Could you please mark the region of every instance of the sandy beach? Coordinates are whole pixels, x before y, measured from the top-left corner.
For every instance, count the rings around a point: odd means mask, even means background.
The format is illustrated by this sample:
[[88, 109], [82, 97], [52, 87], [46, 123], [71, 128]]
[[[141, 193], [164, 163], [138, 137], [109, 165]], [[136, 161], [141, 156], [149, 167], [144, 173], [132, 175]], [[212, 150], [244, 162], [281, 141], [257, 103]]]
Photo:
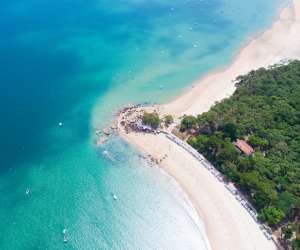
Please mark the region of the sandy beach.
[[[264, 236], [258, 225], [249, 214], [226, 188], [223, 184], [219, 181], [190, 154], [185, 150], [170, 140], [163, 134], [126, 133], [119, 127], [120, 134], [129, 142], [141, 150], [144, 154], [149, 155], [156, 159], [162, 159], [159, 163], [166, 173], [173, 177], [187, 194], [205, 225], [206, 232], [212, 249], [217, 250], [267, 250], [276, 249], [275, 244]], [[283, 10], [277, 20], [273, 23], [272, 27], [251, 41], [238, 53], [229, 67], [212, 73], [204, 77], [195, 83], [193, 87], [189, 89], [172, 102], [159, 107], [160, 114], [171, 114], [178, 118], [185, 114], [197, 115], [208, 110], [214, 103], [231, 95], [235, 91], [234, 81], [237, 76], [245, 74], [254, 69], [271, 65], [286, 59], [300, 59], [300, 0], [294, 0], [293, 4]]]
[[180, 116], [184, 114], [191, 114], [196, 115], [206, 111], [217, 101], [219, 101], [231, 95], [235, 91], [234, 81], [237, 76], [246, 74], [252, 70], [262, 67], [267, 67], [287, 58], [292, 59], [296, 59], [300, 58], [300, 36], [299, 32], [300, 24], [300, 0], [294, 0], [293, 4], [283, 10], [280, 14], [279, 18], [273, 23], [272, 27], [257, 37], [249, 41], [245, 47], [237, 54], [229, 67], [224, 69], [220, 69], [200, 79], [193, 84], [194, 87], [187, 90], [179, 97], [173, 101], [161, 107], [162, 112]]

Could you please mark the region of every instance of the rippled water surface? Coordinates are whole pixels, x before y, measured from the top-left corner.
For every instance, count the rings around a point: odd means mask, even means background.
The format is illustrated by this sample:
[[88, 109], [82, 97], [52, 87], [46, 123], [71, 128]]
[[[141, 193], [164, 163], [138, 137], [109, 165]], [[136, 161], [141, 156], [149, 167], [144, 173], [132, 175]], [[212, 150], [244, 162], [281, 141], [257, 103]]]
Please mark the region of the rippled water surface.
[[[249, 35], [261, 31], [270, 24], [283, 0], [254, 0], [250, 1], [232, 0], [113, 0], [0, 0], [0, 118], [0, 249], [8, 250], [51, 249], [208, 249], [202, 224], [183, 194], [169, 177], [152, 167], [132, 148], [115, 135], [101, 148], [94, 148], [94, 128], [101, 129], [110, 124], [113, 111], [125, 104], [145, 102], [165, 102], [174, 97], [194, 80], [205, 73], [229, 62]], [[62, 231], [65, 227], [71, 240], [64, 245]], [[118, 201], [113, 200], [112, 193], [118, 194]]]

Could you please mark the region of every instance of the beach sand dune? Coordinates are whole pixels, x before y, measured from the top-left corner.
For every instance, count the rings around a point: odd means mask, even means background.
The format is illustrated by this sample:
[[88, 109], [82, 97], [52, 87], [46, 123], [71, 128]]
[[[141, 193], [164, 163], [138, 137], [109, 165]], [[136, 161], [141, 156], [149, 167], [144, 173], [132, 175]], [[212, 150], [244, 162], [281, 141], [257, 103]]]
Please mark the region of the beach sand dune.
[[[168, 155], [160, 164], [167, 174], [173, 177], [187, 194], [204, 222], [208, 238], [212, 249], [217, 250], [267, 250], [276, 249], [275, 244], [265, 238], [257, 224], [247, 212], [222, 184], [192, 156], [176, 144], [167, 139], [164, 135], [141, 134], [133, 133], [126, 134], [121, 129], [120, 133], [128, 142], [133, 144], [146, 154], [160, 160], [164, 155]], [[300, 59], [300, 0], [294, 0], [292, 5], [282, 11], [278, 20], [274, 22], [271, 28], [250, 41], [238, 54], [229, 67], [212, 73], [199, 80], [195, 86], [173, 101], [160, 107], [161, 113], [172, 114], [177, 118], [185, 114], [199, 114], [206, 111], [216, 102], [231, 95], [235, 91], [234, 81], [237, 76], [245, 74], [254, 69], [274, 64], [283, 59]]]

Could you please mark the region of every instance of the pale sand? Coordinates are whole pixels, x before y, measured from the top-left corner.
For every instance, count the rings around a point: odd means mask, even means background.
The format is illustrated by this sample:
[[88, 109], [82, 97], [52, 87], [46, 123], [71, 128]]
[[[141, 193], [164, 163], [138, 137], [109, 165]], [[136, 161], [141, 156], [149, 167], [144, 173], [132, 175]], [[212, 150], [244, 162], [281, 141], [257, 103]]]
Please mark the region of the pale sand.
[[[147, 135], [131, 133], [126, 134], [120, 130], [121, 135], [128, 141], [136, 146], [146, 154], [151, 154], [154, 158], [161, 159], [166, 153], [168, 157], [160, 163], [161, 167], [176, 180], [189, 197], [197, 210], [205, 225], [205, 229], [212, 249], [217, 250], [267, 250], [276, 249], [275, 245], [264, 237], [258, 226], [242, 206], [216, 178], [188, 153], [162, 135]], [[228, 68], [212, 73], [200, 80], [196, 86], [187, 91], [175, 101], [160, 107], [161, 111], [178, 117], [184, 114], [198, 114], [208, 110], [214, 103], [232, 94], [236, 90], [232, 81], [239, 75], [245, 74], [251, 70], [273, 64], [284, 58], [300, 58], [300, 0], [294, 0], [293, 6], [285, 9], [271, 28], [252, 41], [240, 51], [233, 62]]]
[[234, 92], [235, 88], [233, 80], [235, 80], [237, 76], [246, 74], [252, 70], [256, 69], [277, 63], [282, 59], [289, 58], [296, 59], [300, 59], [300, 0], [294, 0], [292, 5], [281, 12], [280, 16], [270, 29], [251, 41], [242, 49], [228, 68], [212, 73], [201, 79], [194, 84], [195, 87], [190, 89], [172, 102], [163, 106], [162, 112], [166, 113], [175, 114], [179, 116], [185, 114], [191, 114], [196, 115], [203, 112], [208, 111], [211, 106], [217, 101], [219, 101], [229, 96]]
[[130, 143], [134, 143], [140, 150], [146, 154], [150, 154], [157, 159], [162, 159], [166, 153], [168, 157], [160, 163], [161, 168], [176, 180], [181, 187], [187, 194], [198, 213], [205, 226], [205, 231], [212, 249], [217, 250], [272, 250], [276, 249], [274, 243], [266, 239], [256, 223], [242, 206], [224, 186], [224, 184], [219, 181], [203, 166], [193, 157], [183, 149], [172, 142], [163, 135], [155, 135], [149, 134], [143, 135], [131, 133], [127, 138]]

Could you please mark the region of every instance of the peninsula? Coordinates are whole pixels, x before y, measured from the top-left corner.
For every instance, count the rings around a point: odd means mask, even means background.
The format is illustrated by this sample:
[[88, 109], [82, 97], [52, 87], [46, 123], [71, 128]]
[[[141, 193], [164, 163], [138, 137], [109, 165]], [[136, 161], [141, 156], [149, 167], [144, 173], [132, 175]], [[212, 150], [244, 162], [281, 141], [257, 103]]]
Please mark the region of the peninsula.
[[[232, 184], [224, 181], [223, 176], [201, 155], [194, 150], [189, 145], [172, 133], [175, 128], [179, 126], [182, 119], [185, 115], [198, 115], [209, 110], [214, 104], [232, 95], [236, 89], [237, 77], [249, 73], [250, 71], [276, 64], [286, 65], [289, 59], [300, 59], [300, 0], [294, 0], [292, 4], [283, 10], [271, 28], [249, 42], [237, 55], [229, 67], [213, 72], [196, 82], [192, 88], [170, 103], [163, 105], [146, 107], [134, 106], [128, 107], [120, 114], [118, 122], [118, 129], [121, 136], [130, 143], [134, 145], [146, 155], [150, 155], [153, 160], [167, 173], [176, 180], [182, 189], [186, 192], [200, 216], [204, 222], [207, 235], [212, 249], [219, 250], [251, 250], [258, 249], [267, 250], [276, 249], [276, 239], [271, 237], [269, 229], [259, 225], [256, 212]], [[153, 130], [153, 126], [155, 127], [157, 116], [166, 120], [163, 129]], [[145, 112], [154, 116], [147, 116], [146, 124], [143, 120]]]

